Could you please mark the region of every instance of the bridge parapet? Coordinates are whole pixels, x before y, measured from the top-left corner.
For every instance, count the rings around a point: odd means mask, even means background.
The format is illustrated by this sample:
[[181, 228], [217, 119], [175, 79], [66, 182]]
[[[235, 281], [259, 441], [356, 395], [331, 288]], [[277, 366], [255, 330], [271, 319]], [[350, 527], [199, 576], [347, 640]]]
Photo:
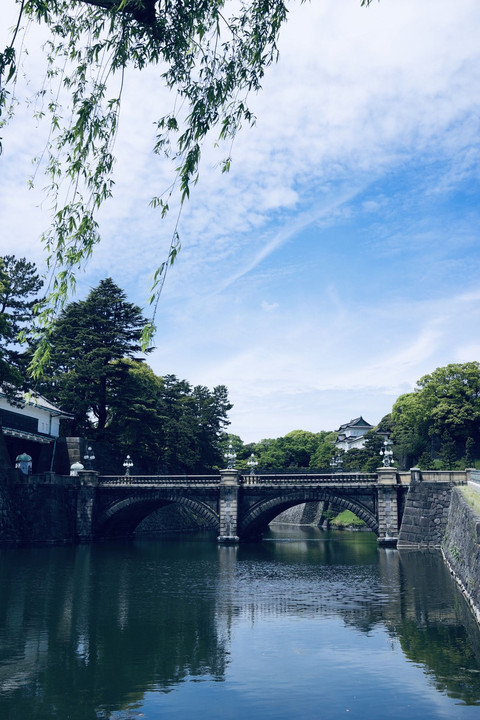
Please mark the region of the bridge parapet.
[[426, 482], [440, 482], [458, 484], [465, 484], [474, 471], [470, 470], [456, 470], [434, 471], [428, 471], [422, 470], [420, 474], [420, 480]]
[[103, 476], [99, 477], [99, 486], [111, 486], [136, 487], [140, 486], [147, 487], [180, 487], [184, 486], [191, 487], [205, 486], [216, 487], [220, 484], [220, 475], [195, 475], [143, 476]]
[[310, 486], [315, 485], [375, 485], [378, 480], [377, 474], [371, 473], [352, 473], [342, 474], [338, 473], [326, 474], [300, 474], [296, 473], [288, 474], [267, 474], [263, 475], [257, 474], [242, 475], [240, 481], [242, 485], [251, 486], [301, 486], [306, 485]]

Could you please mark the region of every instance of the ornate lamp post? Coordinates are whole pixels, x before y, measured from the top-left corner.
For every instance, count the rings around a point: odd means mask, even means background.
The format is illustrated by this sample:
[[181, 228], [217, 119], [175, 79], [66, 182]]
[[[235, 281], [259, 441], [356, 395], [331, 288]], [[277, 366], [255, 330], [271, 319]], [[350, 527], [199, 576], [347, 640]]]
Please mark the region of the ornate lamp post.
[[391, 448], [392, 443], [389, 439], [385, 439], [383, 444], [383, 448], [381, 449], [379, 454], [383, 458], [382, 461], [383, 467], [390, 467], [393, 461], [393, 452]]
[[340, 454], [336, 454], [338, 455], [333, 456], [330, 462], [330, 466], [332, 469], [333, 473], [337, 472], [341, 472], [342, 468], [342, 462], [343, 464], [342, 455]]
[[85, 469], [90, 470], [93, 468], [93, 463], [95, 460], [95, 456], [92, 447], [88, 446], [86, 453], [83, 457], [83, 458], [85, 462]]
[[227, 454], [226, 452], [225, 457], [227, 461], [227, 469], [234, 469], [235, 467], [236, 454], [233, 450], [232, 446], [232, 442], [230, 440]]
[[123, 464], [123, 466], [125, 469], [125, 475], [128, 476], [130, 475], [130, 470], [133, 466], [133, 463], [131, 459], [130, 455], [127, 455], [125, 460]]
[[250, 469], [250, 474], [253, 475], [255, 474], [255, 469], [258, 465], [258, 461], [256, 460], [253, 451], [247, 463], [249, 465]]

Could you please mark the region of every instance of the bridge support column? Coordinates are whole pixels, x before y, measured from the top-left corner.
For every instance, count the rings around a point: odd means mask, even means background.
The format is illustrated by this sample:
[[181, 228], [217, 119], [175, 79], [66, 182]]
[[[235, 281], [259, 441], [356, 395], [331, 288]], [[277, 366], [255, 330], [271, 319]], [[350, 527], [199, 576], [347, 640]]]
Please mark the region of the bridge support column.
[[237, 470], [229, 468], [220, 471], [221, 475], [219, 505], [220, 532], [217, 539], [220, 544], [235, 544], [239, 542], [239, 538], [237, 534], [238, 510], [239, 474]]
[[93, 511], [96, 495], [96, 488], [98, 484], [98, 473], [94, 471], [79, 471], [79, 485], [77, 493], [76, 524], [76, 539], [80, 542], [85, 542], [93, 539]]
[[385, 546], [396, 546], [398, 539], [398, 502], [397, 477], [395, 468], [388, 468], [382, 467], [377, 470], [378, 476], [377, 500], [378, 530], [378, 544]]

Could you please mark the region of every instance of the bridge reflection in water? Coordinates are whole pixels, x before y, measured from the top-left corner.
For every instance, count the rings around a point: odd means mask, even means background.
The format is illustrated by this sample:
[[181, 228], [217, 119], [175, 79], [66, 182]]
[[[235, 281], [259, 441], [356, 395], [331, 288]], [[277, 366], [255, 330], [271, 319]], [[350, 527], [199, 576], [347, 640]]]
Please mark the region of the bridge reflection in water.
[[[373, 534], [337, 534], [311, 530], [287, 536], [285, 529], [258, 545], [220, 546], [206, 540], [119, 543], [0, 551], [0, 717], [4, 720], [56, 717], [83, 720], [165, 716], [184, 718], [205, 710], [205, 717], [239, 719], [254, 708], [262, 707], [261, 718], [311, 716], [312, 707], [329, 700], [321, 718], [338, 717], [347, 697], [356, 693], [358, 717], [473, 717], [480, 699], [480, 636], [475, 622], [438, 554], [378, 549]], [[393, 692], [399, 709], [385, 714], [386, 703]], [[295, 700], [295, 712], [287, 713], [283, 691]], [[232, 707], [230, 693], [234, 693], [237, 705]]]

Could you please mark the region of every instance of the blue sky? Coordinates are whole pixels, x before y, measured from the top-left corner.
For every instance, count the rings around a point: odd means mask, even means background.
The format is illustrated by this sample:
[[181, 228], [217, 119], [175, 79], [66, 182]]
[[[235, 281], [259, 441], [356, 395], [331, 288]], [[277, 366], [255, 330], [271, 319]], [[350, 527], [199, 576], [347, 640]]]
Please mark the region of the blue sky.
[[[382, 0], [363, 10], [357, 0], [316, 0], [309, 4], [290, 3], [290, 17], [280, 40], [280, 62], [267, 72], [262, 93], [250, 99], [258, 119], [254, 128], [245, 128], [233, 144], [231, 173], [222, 175], [217, 165], [226, 150], [207, 143], [203, 155], [200, 180], [181, 216], [182, 251], [166, 282], [158, 310], [156, 348], [148, 361], [158, 374], [173, 373], [197, 385], [227, 384], [233, 404], [231, 430], [247, 441], [280, 436], [293, 429], [330, 430], [361, 414], [371, 423], [378, 422], [401, 392], [410, 391], [421, 376], [447, 363], [480, 360], [479, 316], [480, 312], [480, 147], [479, 138], [480, 114], [480, 5], [477, 0]], [[157, 69], [127, 76], [117, 147], [115, 198], [100, 213], [101, 243], [79, 279], [77, 298], [108, 274], [142, 307], [145, 303], [152, 271], [165, 257], [173, 218], [165, 222], [147, 203], [171, 183], [172, 166], [151, 153], [154, 120], [169, 109], [174, 99], [160, 86]], [[44, 263], [39, 236], [48, 223], [48, 205], [42, 195], [43, 180], [37, 177], [34, 191], [25, 189], [32, 156], [39, 152], [46, 129], [35, 125], [29, 112], [20, 106], [15, 119], [3, 131], [4, 153], [0, 160], [0, 221], [3, 251]], [[39, 35], [33, 28], [29, 59], [32, 84], [39, 76]]]

